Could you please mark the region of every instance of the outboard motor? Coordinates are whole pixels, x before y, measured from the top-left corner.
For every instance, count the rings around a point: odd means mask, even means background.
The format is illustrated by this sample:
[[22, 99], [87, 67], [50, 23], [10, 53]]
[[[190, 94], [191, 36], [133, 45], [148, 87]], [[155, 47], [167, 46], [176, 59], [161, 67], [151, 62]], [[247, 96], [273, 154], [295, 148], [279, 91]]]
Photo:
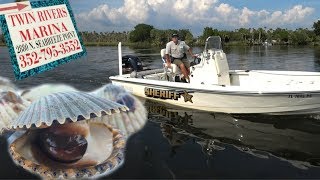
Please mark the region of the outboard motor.
[[127, 55], [122, 57], [122, 64], [123, 72], [127, 73], [135, 71], [136, 72], [142, 71], [143, 69], [142, 63], [139, 57], [131, 55]]

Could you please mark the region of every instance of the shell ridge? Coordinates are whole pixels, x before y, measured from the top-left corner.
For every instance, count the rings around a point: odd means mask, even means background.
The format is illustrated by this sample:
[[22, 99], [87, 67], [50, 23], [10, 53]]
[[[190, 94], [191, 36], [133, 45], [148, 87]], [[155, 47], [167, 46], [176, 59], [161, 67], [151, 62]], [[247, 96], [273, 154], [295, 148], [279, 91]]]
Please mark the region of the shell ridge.
[[43, 97], [46, 98], [48, 102], [49, 117], [48, 119], [44, 119], [42, 120], [46, 125], [51, 126], [53, 122], [53, 121], [58, 119], [57, 114], [57, 109], [59, 109], [59, 104], [55, 104], [52, 99], [55, 95], [54, 94], [50, 94], [50, 95]]
[[65, 105], [64, 103], [60, 103], [58, 97], [58, 95], [53, 95], [51, 96], [52, 98], [53, 103], [58, 105], [60, 107], [56, 109], [57, 118], [56, 120], [61, 124], [65, 123], [65, 119], [67, 119], [63, 117]]
[[70, 108], [72, 107], [71, 104], [70, 105], [68, 101], [65, 101], [64, 96], [63, 98], [62, 94], [64, 95], [66, 95], [62, 93], [60, 94], [56, 93], [58, 94], [55, 94], [55, 97], [60, 101], [58, 102], [63, 102], [62, 105], [65, 108], [60, 108], [63, 109], [64, 118], [63, 116], [64, 121], [68, 118], [69, 118], [73, 121], [76, 116], [73, 112], [74, 111]]
[[134, 115], [135, 115], [138, 122], [141, 126], [144, 126], [146, 124], [147, 120], [147, 113], [143, 111], [144, 112], [136, 111], [135, 110]]
[[[95, 100], [96, 99], [91, 97], [93, 96], [87, 96], [87, 94], [82, 94], [84, 97], [78, 97], [81, 98], [87, 107], [85, 108], [89, 109], [86, 111], [94, 113], [97, 117], [101, 117], [102, 116], [101, 112], [100, 107], [96, 105]], [[92, 113], [89, 113], [89, 117], [90, 119], [90, 114]], [[91, 101], [86, 101], [89, 99]], [[83, 98], [86, 97], [88, 99]]]
[[124, 134], [128, 134], [127, 130], [122, 120], [122, 113], [118, 113], [120, 114], [114, 114], [116, 117], [117, 128], [122, 130]]
[[124, 112], [120, 114], [122, 115], [122, 117], [119, 121], [119, 122], [122, 121], [122, 123], [126, 130], [128, 134], [131, 133], [133, 132], [129, 130], [131, 129], [130, 126], [133, 126], [134, 128], [132, 121], [132, 119], [130, 119], [129, 114], [129, 112]]
[[144, 106], [136, 97], [132, 96], [133, 100], [134, 98], [135, 104], [135, 111], [133, 111], [134, 116], [135, 114], [135, 120], [140, 124], [138, 125], [144, 126], [146, 124], [147, 120], [147, 112], [145, 107]]
[[[18, 127], [23, 128], [25, 126], [28, 128], [30, 128], [32, 124], [33, 124], [32, 119], [34, 113], [31, 112], [33, 112], [35, 108], [35, 104], [32, 104], [30, 109], [28, 110], [30, 111], [24, 111], [23, 113], [28, 115], [25, 116], [27, 116], [25, 120], [27, 122], [24, 124], [18, 124]], [[19, 117], [21, 117], [20, 115]], [[23, 123], [23, 120], [22, 121]]]
[[[117, 113], [117, 109], [121, 109], [119, 108], [123, 105], [121, 105], [112, 101], [104, 99], [96, 99], [96, 98], [93, 100], [97, 106], [98, 108], [99, 106], [100, 112], [105, 112], [105, 113], [110, 115], [112, 114], [111, 110], [115, 110]], [[88, 94], [85, 94], [89, 97], [92, 96]]]
[[[30, 108], [27, 109], [29, 110], [22, 112], [22, 115], [26, 116], [25, 117], [24, 119], [21, 119], [21, 116], [19, 116], [16, 122], [18, 123], [14, 126], [17, 128], [21, 127], [22, 128], [23, 126], [28, 124], [31, 123], [31, 118], [32, 114], [31, 112], [32, 110], [34, 105], [31, 105]], [[19, 124], [19, 121], [22, 121], [23, 123], [20, 122]]]
[[46, 119], [50, 119], [49, 111], [48, 110], [49, 108], [48, 103], [48, 99], [46, 98], [41, 98], [42, 101], [44, 101], [44, 104], [41, 111], [42, 111], [41, 114], [42, 114], [41, 118]]
[[61, 103], [62, 102], [68, 103], [67, 104], [70, 110], [66, 116], [65, 114], [65, 118], [69, 118], [74, 122], [76, 122], [79, 115], [79, 110], [78, 112], [77, 106], [73, 106], [76, 105], [71, 101], [73, 101], [71, 97], [70, 99], [70, 94], [73, 94], [71, 93], [60, 93], [62, 94], [58, 94], [62, 99]]
[[[70, 99], [73, 104], [77, 109], [77, 115], [76, 119], [79, 119], [79, 116], [83, 116], [86, 120], [90, 119], [90, 115], [92, 111], [92, 110], [87, 107], [88, 106], [84, 106], [82, 105], [87, 105], [87, 102], [81, 98], [80, 94], [73, 94], [72, 92], [73, 96], [69, 96]], [[82, 92], [81, 95], [84, 95]]]
[[141, 129], [142, 125], [140, 125], [140, 123], [138, 121], [136, 116], [131, 112], [127, 113], [127, 114], [130, 118], [128, 119], [131, 119], [131, 122], [130, 122], [133, 127], [133, 128], [135, 131], [139, 131]]
[[[40, 115], [41, 114], [41, 109], [40, 112], [40, 113], [33, 113], [33, 115], [34, 117], [32, 118], [37, 120], [34, 122], [32, 123], [36, 125], [36, 127], [42, 126], [41, 125], [42, 123]], [[34, 104], [34, 107], [36, 111], [39, 111], [40, 107], [41, 108], [42, 103], [41, 99], [39, 102]], [[31, 122], [30, 124], [32, 125]]]
[[129, 121], [126, 122], [128, 130], [130, 133], [133, 133], [137, 130], [134, 128], [134, 124], [133, 126], [132, 121], [136, 121], [136, 120], [132, 112], [128, 112], [127, 115], [128, 113], [129, 119], [126, 119]]

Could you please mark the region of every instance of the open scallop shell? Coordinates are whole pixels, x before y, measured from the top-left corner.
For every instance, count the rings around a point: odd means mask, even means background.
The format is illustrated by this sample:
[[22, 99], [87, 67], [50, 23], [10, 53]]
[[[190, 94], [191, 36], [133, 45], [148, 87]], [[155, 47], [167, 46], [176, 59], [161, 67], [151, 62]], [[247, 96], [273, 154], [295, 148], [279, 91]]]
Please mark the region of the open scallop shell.
[[40, 98], [54, 93], [63, 92], [78, 91], [78, 90], [71, 86], [62, 84], [44, 84], [30, 89], [24, 90], [21, 95], [27, 100], [32, 101], [34, 101]]
[[31, 103], [25, 100], [21, 97], [15, 93], [10, 91], [6, 91], [8, 92], [1, 92], [0, 95], [0, 132], [5, 129], [11, 128], [10, 127], [11, 123], [18, 117], [20, 113], [26, 109], [30, 104]]
[[93, 119], [97, 121], [102, 121], [106, 124], [109, 124], [116, 128], [120, 129], [127, 137], [134, 133], [142, 129], [145, 125], [147, 121], [147, 113], [145, 108], [141, 101], [139, 100], [131, 94], [121, 87], [115, 85], [109, 84], [91, 93], [93, 94], [118, 103], [125, 105], [129, 108], [129, 111], [124, 113], [119, 114], [115, 114], [111, 116], [106, 116]]
[[[107, 159], [97, 165], [85, 167], [77, 167], [67, 166], [63, 167], [58, 164], [56, 165], [58, 166], [50, 165], [50, 161], [45, 163], [41, 161], [40, 162], [35, 159], [31, 150], [27, 151], [25, 150], [26, 146], [33, 146], [28, 140], [28, 134], [20, 137], [10, 144], [9, 149], [10, 154], [12, 158], [17, 165], [21, 166], [32, 173], [39, 175], [43, 178], [48, 179], [59, 179], [63, 178], [65, 179], [92, 178], [96, 178], [107, 175], [111, 173], [122, 165], [124, 161], [124, 157], [125, 139], [119, 130], [113, 129], [112, 127], [105, 125], [110, 130], [112, 138], [112, 149]], [[99, 136], [99, 138], [109, 138], [107, 137]], [[40, 152], [36, 154], [42, 154]]]
[[[12, 125], [12, 129], [20, 129], [16, 132], [23, 132], [14, 135], [14, 138], [10, 138], [9, 150], [13, 160], [19, 165], [33, 173], [37, 174], [44, 178], [95, 178], [110, 173], [121, 164], [124, 162], [124, 154], [125, 140], [120, 131], [102, 122], [91, 121], [94, 117], [109, 116], [116, 114], [124, 113], [129, 109], [125, 106], [105, 99], [81, 92], [63, 92], [61, 93], [55, 93], [41, 98], [33, 102], [26, 110], [21, 113], [17, 119]], [[38, 143], [48, 142], [49, 139], [41, 140], [41, 137], [45, 137], [48, 132], [62, 134], [66, 139], [58, 139], [53, 141], [63, 141], [62, 144], [68, 144], [72, 140], [68, 133], [81, 133], [85, 132], [85, 136], [87, 143], [85, 153], [81, 159], [71, 163], [61, 161], [53, 159], [50, 154], [42, 149], [44, 146]], [[46, 146], [50, 151], [63, 155], [64, 152], [70, 154], [69, 148], [53, 145]], [[79, 127], [88, 127], [87, 131], [76, 129]], [[49, 143], [53, 142], [50, 138]]]
[[22, 112], [20, 116], [13, 122], [12, 127], [14, 129], [21, 129], [25, 128], [29, 129], [33, 126], [37, 128], [45, 128], [52, 125], [53, 123], [66, 124], [64, 123], [75, 122], [81, 120], [87, 120], [96, 117], [100, 117], [104, 115], [110, 115], [114, 113], [118, 113], [121, 111], [127, 111], [128, 109], [126, 106], [101, 98], [85, 93], [81, 92], [64, 92], [60, 93], [55, 93], [41, 98], [32, 103], [26, 110]]

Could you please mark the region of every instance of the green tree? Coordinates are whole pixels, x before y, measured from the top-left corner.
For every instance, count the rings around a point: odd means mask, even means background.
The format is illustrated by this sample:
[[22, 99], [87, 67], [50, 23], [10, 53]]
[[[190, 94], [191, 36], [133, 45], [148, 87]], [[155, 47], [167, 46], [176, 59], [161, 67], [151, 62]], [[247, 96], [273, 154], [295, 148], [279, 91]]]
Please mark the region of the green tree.
[[294, 31], [295, 32], [290, 33], [290, 37], [289, 35], [290, 40], [293, 44], [302, 45], [306, 45], [312, 42], [312, 38], [310, 37], [308, 37], [308, 30], [306, 30], [301, 28]]
[[203, 44], [209, 36], [219, 36], [219, 31], [216, 29], [211, 28], [213, 27], [205, 27], [203, 31], [203, 33], [201, 37], [200, 38], [200, 43]]
[[165, 30], [153, 29], [152, 29], [150, 33], [150, 36], [152, 40], [152, 45], [157, 46], [161, 46], [166, 43], [168, 38], [167, 37]]
[[150, 25], [144, 24], [139, 24], [135, 26], [133, 31], [130, 33], [129, 38], [131, 42], [141, 42], [150, 41], [151, 38], [150, 33], [153, 28], [154, 30], [154, 27]]
[[279, 28], [277, 28], [277, 29], [273, 31], [273, 35], [272, 35], [278, 42], [287, 43], [289, 40], [289, 34], [290, 34], [288, 30]]
[[208, 38], [209, 36], [213, 36], [214, 35], [214, 31], [212, 27], [205, 27], [203, 31], [203, 35], [202, 35], [204, 39]]
[[248, 41], [246, 40], [250, 38], [250, 30], [249, 29], [241, 28], [238, 30], [238, 34], [239, 32], [242, 38], [242, 41], [244, 42]]
[[179, 35], [181, 40], [186, 41], [187, 44], [192, 45], [193, 43], [193, 36], [190, 30], [188, 29], [180, 29], [178, 32]]
[[314, 22], [313, 26], [314, 30], [314, 32], [318, 37], [320, 34], [320, 20], [316, 21], [318, 22]]

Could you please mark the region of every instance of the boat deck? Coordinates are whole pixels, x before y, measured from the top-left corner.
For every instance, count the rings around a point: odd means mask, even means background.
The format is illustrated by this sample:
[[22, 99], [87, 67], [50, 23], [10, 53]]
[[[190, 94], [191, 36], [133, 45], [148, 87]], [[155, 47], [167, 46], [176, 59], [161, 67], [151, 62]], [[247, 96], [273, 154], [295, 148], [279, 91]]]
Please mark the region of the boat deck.
[[[261, 89], [271, 91], [277, 90], [280, 91], [287, 90], [285, 91], [294, 90], [317, 90], [320, 85], [320, 73], [314, 72], [285, 71], [253, 71], [235, 70], [230, 72], [230, 87], [236, 87], [253, 90], [257, 90]], [[173, 77], [163, 72], [163, 69], [158, 69], [156, 70], [146, 71], [140, 72], [136, 79], [150, 80], [162, 82], [166, 82], [185, 83], [179, 82], [175, 82]], [[132, 77], [128, 74], [122, 76], [126, 78]], [[215, 84], [210, 85], [213, 86], [220, 86]], [[192, 81], [190, 85], [194, 85]]]

